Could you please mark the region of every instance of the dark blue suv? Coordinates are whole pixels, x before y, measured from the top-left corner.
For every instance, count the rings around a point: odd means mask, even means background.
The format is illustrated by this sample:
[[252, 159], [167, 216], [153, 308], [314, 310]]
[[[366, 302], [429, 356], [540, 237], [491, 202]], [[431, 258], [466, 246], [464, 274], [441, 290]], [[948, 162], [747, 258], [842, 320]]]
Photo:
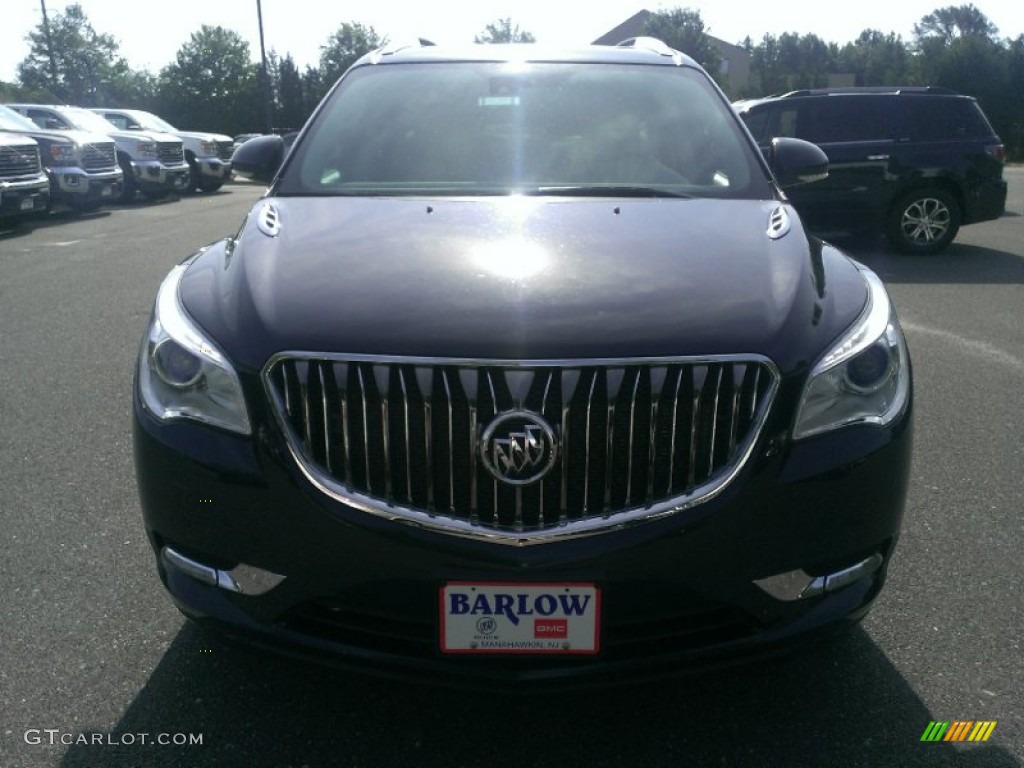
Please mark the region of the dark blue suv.
[[734, 105], [764, 151], [775, 137], [796, 137], [818, 144], [829, 157], [828, 178], [787, 192], [806, 223], [813, 231], [884, 232], [896, 249], [914, 253], [935, 253], [950, 245], [961, 225], [996, 219], [1004, 212], [1008, 184], [1003, 178], [1004, 147], [975, 99], [937, 87], [906, 87], [898, 88], [857, 88], [797, 91], [781, 96], [741, 102]]

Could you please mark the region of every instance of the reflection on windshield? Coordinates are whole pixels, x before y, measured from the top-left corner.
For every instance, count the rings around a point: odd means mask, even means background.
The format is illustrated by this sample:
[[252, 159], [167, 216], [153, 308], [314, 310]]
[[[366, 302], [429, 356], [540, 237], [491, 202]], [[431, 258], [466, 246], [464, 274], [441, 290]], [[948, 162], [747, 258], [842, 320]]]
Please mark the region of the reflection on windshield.
[[423, 65], [389, 65], [357, 70], [346, 79], [297, 149], [294, 169], [286, 170], [281, 192], [305, 194], [569, 194], [673, 197], [746, 195], [756, 174], [750, 148], [738, 129], [734, 115], [701, 73], [687, 68], [591, 64], [530, 64], [511, 69], [499, 64], [467, 62]]
[[71, 122], [80, 130], [102, 133], [109, 133], [117, 128], [100, 116], [90, 111], [80, 108], [67, 108], [64, 112], [65, 118]]

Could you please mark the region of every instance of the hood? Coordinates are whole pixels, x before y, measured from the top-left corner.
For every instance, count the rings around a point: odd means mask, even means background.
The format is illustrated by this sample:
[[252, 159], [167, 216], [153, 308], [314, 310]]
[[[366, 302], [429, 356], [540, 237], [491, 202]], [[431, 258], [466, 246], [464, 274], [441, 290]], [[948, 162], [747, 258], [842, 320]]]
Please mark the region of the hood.
[[115, 129], [108, 132], [109, 136], [121, 141], [136, 141], [140, 140], [161, 143], [171, 142], [180, 143], [180, 140], [169, 134], [140, 130], [128, 130], [124, 131]]
[[56, 139], [70, 139], [79, 145], [94, 144], [114, 144], [113, 138], [108, 135], [78, 130], [69, 130], [61, 132], [41, 132], [35, 135], [42, 137]]
[[[792, 227], [776, 240], [768, 235], [769, 218], [781, 205], [774, 201], [554, 199], [550, 198], [416, 199], [280, 197], [258, 201], [236, 238], [211, 249], [193, 263], [182, 281], [181, 296], [186, 309], [238, 364], [258, 370], [271, 355], [285, 350], [484, 359], [566, 359], [763, 353], [785, 369], [807, 364], [860, 313], [867, 291], [853, 263], [805, 234], [793, 210], [783, 205]], [[850, 283], [837, 291], [827, 290], [827, 279]]]
[[207, 142], [226, 142], [233, 143], [233, 139], [229, 136], [204, 132], [184, 131], [177, 131], [172, 134], [182, 139], [189, 139]]
[[27, 133], [0, 130], [0, 145], [10, 147], [37, 147], [36, 141]]

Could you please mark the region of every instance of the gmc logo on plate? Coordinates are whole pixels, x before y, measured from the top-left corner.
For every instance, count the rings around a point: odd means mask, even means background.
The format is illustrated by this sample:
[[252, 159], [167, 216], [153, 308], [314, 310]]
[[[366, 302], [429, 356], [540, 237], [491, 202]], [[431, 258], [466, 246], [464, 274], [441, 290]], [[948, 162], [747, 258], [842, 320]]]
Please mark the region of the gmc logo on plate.
[[568, 636], [568, 621], [565, 619], [536, 619], [534, 623], [534, 638], [566, 639]]

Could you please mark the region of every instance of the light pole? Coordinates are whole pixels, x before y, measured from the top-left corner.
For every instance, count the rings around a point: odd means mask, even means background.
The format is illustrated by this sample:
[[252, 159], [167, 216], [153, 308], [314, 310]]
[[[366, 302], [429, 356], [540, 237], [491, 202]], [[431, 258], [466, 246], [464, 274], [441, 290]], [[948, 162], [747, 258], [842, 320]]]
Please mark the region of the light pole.
[[264, 105], [265, 119], [265, 129], [267, 133], [273, 133], [273, 122], [271, 104], [270, 85], [265, 48], [261, 3], [261, 0], [256, 0], [258, 17], [259, 29], [260, 48], [262, 65], [262, 89]]

